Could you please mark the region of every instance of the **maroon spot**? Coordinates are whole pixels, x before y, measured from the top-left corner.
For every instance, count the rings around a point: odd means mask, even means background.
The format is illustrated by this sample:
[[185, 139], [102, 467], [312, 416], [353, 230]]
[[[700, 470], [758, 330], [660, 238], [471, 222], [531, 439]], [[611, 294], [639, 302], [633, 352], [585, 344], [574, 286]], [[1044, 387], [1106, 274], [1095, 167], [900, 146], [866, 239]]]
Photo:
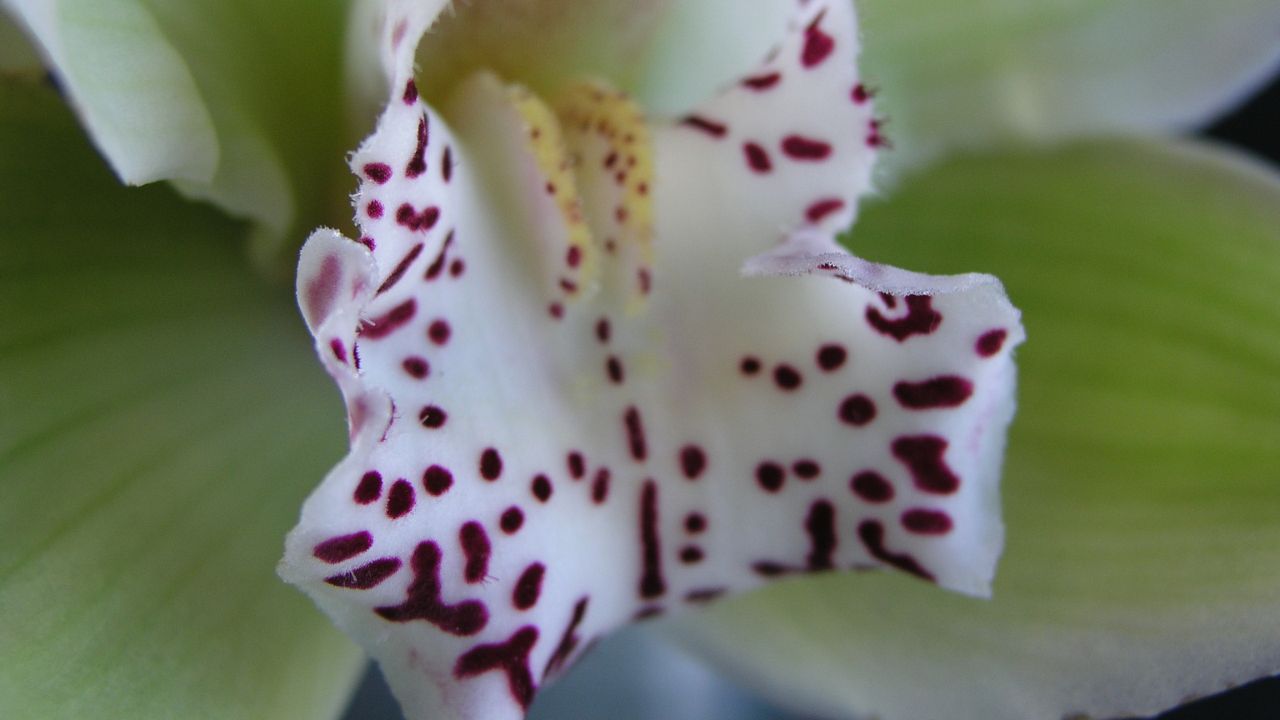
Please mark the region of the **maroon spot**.
[[843, 199], [835, 198], [826, 198], [813, 202], [806, 210], [805, 215], [807, 220], [812, 223], [818, 223], [833, 214], [843, 209], [847, 205]]
[[904, 512], [901, 517], [902, 524], [908, 531], [919, 534], [932, 535], [946, 534], [954, 527], [951, 519], [945, 512], [934, 510], [914, 508]]
[[747, 142], [743, 144], [743, 151], [749, 167], [756, 173], [763, 174], [770, 172], [772, 168], [772, 164], [767, 152], [763, 147], [756, 143], [752, 142]]
[[522, 611], [530, 609], [538, 602], [545, 573], [545, 566], [541, 563], [533, 563], [526, 567], [517, 581], [514, 589], [512, 601], [515, 608]]
[[700, 447], [693, 445], [687, 445], [680, 450], [679, 457], [679, 461], [681, 469], [686, 478], [690, 480], [695, 480], [699, 478], [704, 471], [707, 465], [706, 457], [704, 452]]
[[392, 272], [377, 289], [376, 294], [382, 294], [395, 285], [404, 276], [408, 269], [419, 256], [424, 248], [423, 243], [417, 243], [400, 261], [396, 266]]
[[611, 336], [611, 327], [608, 319], [602, 317], [597, 322], [595, 329], [595, 333], [598, 340], [602, 343], [608, 343]]
[[796, 572], [795, 568], [773, 561], [757, 561], [751, 565], [753, 571], [762, 577], [771, 578], [782, 576]]
[[442, 180], [446, 183], [451, 181], [453, 169], [453, 161], [451, 147], [446, 145], [442, 155], [442, 163], [441, 170]]
[[698, 534], [706, 530], [707, 524], [706, 518], [702, 514], [695, 512], [691, 512], [684, 518], [684, 526], [687, 532], [691, 534]]
[[581, 639], [575, 632], [585, 617], [589, 602], [589, 598], [583, 597], [575, 604], [570, 621], [566, 627], [556, 648], [549, 658], [543, 673], [544, 678], [561, 669], [577, 647]]
[[955, 376], [939, 376], [926, 381], [913, 383], [904, 381], [896, 383], [893, 390], [895, 396], [903, 407], [911, 409], [925, 409], [955, 407], [963, 404], [973, 393], [973, 384], [967, 379]]
[[700, 547], [690, 545], [681, 549], [679, 556], [681, 561], [686, 564], [695, 564], [701, 562], [704, 558], [704, 554]]
[[823, 371], [830, 372], [834, 371], [843, 366], [847, 359], [848, 355], [846, 350], [843, 346], [836, 344], [826, 344], [819, 348], [816, 354], [816, 360], [817, 364]]
[[939, 494], [950, 494], [958, 489], [960, 481], [946, 463], [943, 457], [949, 443], [941, 437], [930, 435], [922, 436], [905, 436], [895, 439], [891, 446], [892, 453], [910, 469], [917, 487], [927, 492]]
[[377, 200], [371, 200], [366, 206], [366, 212], [369, 217], [373, 219], [378, 219], [382, 217], [383, 213], [383, 205]]
[[423, 477], [423, 484], [427, 492], [433, 496], [439, 497], [449, 490], [453, 483], [452, 473], [447, 469], [439, 465], [432, 465], [425, 470]]
[[978, 354], [983, 357], [991, 357], [1000, 352], [1008, 335], [1007, 331], [1003, 329], [995, 329], [987, 332], [978, 338], [975, 344], [975, 349]]
[[606, 361], [606, 371], [610, 381], [616, 384], [622, 384], [624, 380], [624, 370], [621, 361], [615, 356], [609, 356]]
[[835, 45], [834, 39], [820, 29], [819, 25], [825, 14], [823, 10], [806, 29], [804, 46], [801, 57], [801, 62], [805, 68], [814, 68], [828, 58], [834, 49]]
[[624, 422], [630, 453], [634, 460], [638, 462], [645, 460], [647, 453], [647, 446], [641, 416], [636, 406], [629, 406], [624, 413]]
[[549, 500], [553, 492], [553, 488], [549, 478], [546, 475], [540, 474], [533, 478], [531, 485], [531, 491], [534, 497], [539, 501], [544, 503]]
[[382, 487], [382, 478], [380, 473], [376, 471], [368, 471], [362, 477], [352, 497], [356, 503], [363, 505], [367, 505], [376, 501], [381, 497]]
[[420, 619], [425, 620], [447, 633], [463, 636], [474, 635], [486, 626], [489, 614], [483, 603], [475, 600], [467, 600], [455, 605], [448, 605], [442, 601], [439, 574], [441, 555], [439, 548], [434, 542], [423, 542], [416, 547], [410, 562], [416, 579], [407, 587], [407, 598], [401, 605], [376, 607], [375, 612], [385, 619], [395, 622], [407, 622]]
[[577, 292], [577, 284], [570, 280], [562, 278], [559, 282], [561, 289], [568, 294], [572, 294]]
[[403, 360], [402, 366], [406, 373], [416, 379], [424, 379], [429, 375], [430, 367], [427, 361], [423, 358], [416, 356], [411, 356]]
[[397, 519], [409, 513], [415, 505], [415, 494], [412, 486], [407, 480], [399, 479], [391, 486], [386, 506], [386, 515], [392, 519]]
[[727, 592], [725, 588], [701, 588], [689, 591], [684, 598], [686, 602], [697, 604], [702, 604], [710, 602], [720, 598]]
[[858, 535], [864, 546], [873, 557], [887, 564], [931, 582], [934, 581], [934, 576], [922, 567], [914, 558], [907, 554], [899, 554], [890, 552], [884, 545], [884, 526], [877, 520], [865, 520], [858, 527]]
[[538, 629], [532, 626], [525, 626], [516, 631], [508, 640], [502, 643], [477, 645], [459, 657], [454, 668], [454, 675], [460, 679], [477, 676], [493, 670], [500, 670], [506, 674], [509, 691], [521, 708], [527, 709], [535, 694], [536, 688], [529, 666], [529, 654], [538, 639]]
[[632, 620], [638, 622], [656, 618], [662, 616], [665, 612], [664, 606], [655, 604], [653, 605], [647, 605], [642, 607], [633, 614]]
[[865, 104], [873, 97], [874, 93], [862, 83], [858, 83], [853, 88], [851, 92], [851, 99], [856, 104]]
[[805, 521], [805, 529], [810, 539], [810, 551], [807, 557], [807, 566], [809, 570], [825, 570], [834, 567], [833, 556], [837, 543], [835, 527], [835, 508], [828, 500], [817, 500], [811, 506]]
[[914, 335], [929, 335], [940, 326], [943, 316], [932, 308], [932, 297], [922, 295], [911, 295], [905, 297], [908, 313], [903, 317], [891, 320], [886, 318], [875, 307], [867, 307], [866, 319], [872, 327], [883, 334], [888, 335], [901, 342]]
[[870, 398], [862, 394], [856, 394], [846, 397], [841, 403], [838, 410], [838, 417], [845, 423], [856, 426], [864, 426], [873, 420], [877, 413], [875, 405]]
[[817, 477], [821, 471], [821, 467], [817, 462], [807, 459], [802, 459], [793, 463], [792, 470], [801, 480], [811, 480]]
[[450, 272], [450, 276], [456, 278], [461, 276], [465, 270], [465, 263], [461, 258], [451, 261], [449, 272]]
[[892, 499], [895, 495], [893, 487], [883, 476], [876, 472], [868, 470], [860, 472], [853, 476], [850, 481], [850, 488], [852, 492], [863, 500], [870, 503], [883, 503]]
[[778, 72], [770, 73], [746, 78], [742, 81], [742, 85], [750, 89], [757, 91], [763, 91], [772, 88], [780, 82], [782, 75]]
[[643, 569], [639, 585], [640, 597], [647, 598], [659, 597], [667, 591], [661, 565], [661, 551], [658, 520], [658, 487], [652, 479], [645, 481], [642, 489], [640, 507], [640, 529]]
[[443, 426], [447, 420], [447, 413], [439, 407], [434, 405], [430, 405], [424, 407], [419, 414], [420, 423], [426, 428], [431, 429], [437, 429]]
[[575, 450], [567, 454], [566, 460], [569, 473], [571, 477], [575, 480], [581, 479], [586, 474], [585, 463], [583, 455]]
[[595, 504], [602, 504], [607, 498], [611, 476], [610, 471], [606, 468], [600, 468], [597, 472], [593, 481], [592, 488], [592, 499]]
[[500, 477], [503, 469], [503, 462], [500, 455], [496, 449], [492, 448], [486, 448], [481, 454], [479, 462], [479, 470], [482, 477], [487, 480], [494, 481]]
[[340, 362], [345, 364], [347, 361], [347, 355], [345, 346], [341, 340], [337, 338], [335, 338], [330, 341], [330, 349], [335, 358]]
[[376, 248], [376, 244], [373, 238], [369, 236], [362, 236], [357, 242], [365, 246], [368, 250], [372, 251]]
[[779, 364], [774, 371], [774, 379], [779, 388], [785, 391], [792, 391], [799, 387], [802, 383], [802, 377], [798, 371], [790, 365], [784, 364]]
[[509, 535], [516, 533], [522, 527], [524, 520], [524, 514], [518, 507], [512, 506], [505, 510], [500, 517], [499, 524], [503, 532]]
[[416, 312], [416, 302], [414, 298], [409, 298], [382, 315], [362, 322], [359, 331], [360, 338], [367, 340], [377, 340], [385, 338], [412, 320]]
[[440, 319], [436, 319], [429, 324], [428, 333], [428, 337], [434, 344], [442, 346], [448, 342], [451, 336], [451, 328], [447, 321]]
[[637, 276], [638, 286], [641, 294], [646, 295], [650, 294], [652, 287], [652, 280], [650, 272], [647, 268], [640, 268], [637, 272]]
[[419, 96], [415, 81], [411, 79], [406, 83], [402, 98], [403, 102], [407, 105], [411, 105], [415, 103]]
[[752, 376], [756, 374], [761, 370], [762, 366], [761, 362], [757, 358], [748, 356], [743, 358], [740, 363], [740, 369], [743, 374], [748, 376]]
[[334, 564], [348, 560], [366, 551], [372, 546], [373, 538], [366, 530], [355, 533], [334, 537], [316, 545], [313, 550], [313, 555], [324, 562]]
[[582, 257], [581, 249], [577, 246], [571, 246], [566, 252], [566, 263], [569, 267], [574, 268], [578, 267], [581, 263]]
[[424, 113], [419, 121], [417, 131], [417, 144], [413, 155], [405, 169], [405, 175], [409, 178], [416, 178], [426, 170], [425, 152], [428, 143], [429, 133], [428, 116]]
[[459, 535], [459, 541], [465, 557], [464, 577], [468, 583], [476, 583], [483, 580], [488, 570], [488, 564], [491, 552], [491, 545], [486, 532], [481, 524], [475, 521], [469, 521], [460, 528]]
[[392, 172], [389, 165], [382, 163], [366, 163], [362, 169], [367, 178], [380, 185], [385, 183], [391, 178]]
[[725, 124], [711, 120], [695, 115], [689, 115], [681, 120], [681, 125], [695, 129], [715, 138], [723, 138], [727, 133], [728, 129]]
[[434, 280], [439, 276], [442, 271], [447, 260], [447, 255], [455, 236], [455, 230], [450, 230], [441, 246], [437, 256], [428, 267], [424, 275], [424, 279], [429, 281]]
[[797, 135], [789, 135], [783, 139], [781, 146], [784, 153], [794, 160], [803, 161], [814, 161], [823, 160], [829, 157], [832, 151], [832, 146], [824, 141]]
[[391, 557], [378, 559], [347, 572], [325, 578], [325, 582], [333, 586], [342, 588], [366, 590], [376, 586], [392, 575], [400, 568], [402, 563], [398, 558]]
[[564, 307], [559, 303], [551, 303], [548, 307], [548, 312], [551, 317], [558, 320], [563, 318], [564, 314]]
[[396, 209], [396, 223], [404, 226], [411, 230], [424, 232], [433, 228], [438, 222], [440, 215], [439, 207], [431, 206], [424, 209], [421, 213], [415, 212], [413, 206], [408, 203], [403, 203]]
[[761, 487], [766, 491], [772, 493], [778, 492], [783, 486], [785, 479], [785, 471], [783, 467], [776, 463], [767, 461], [759, 464], [756, 469], [756, 478]]

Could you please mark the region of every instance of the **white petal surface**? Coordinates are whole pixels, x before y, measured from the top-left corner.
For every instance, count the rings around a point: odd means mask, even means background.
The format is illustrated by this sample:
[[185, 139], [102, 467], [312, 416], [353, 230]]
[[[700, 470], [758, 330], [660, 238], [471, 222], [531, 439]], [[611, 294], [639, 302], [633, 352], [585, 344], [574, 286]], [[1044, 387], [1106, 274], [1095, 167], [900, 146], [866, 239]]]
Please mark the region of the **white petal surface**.
[[[1012, 349], [1023, 339], [1018, 317], [993, 278], [961, 283], [872, 267], [843, 253], [831, 238], [850, 223], [874, 156], [868, 99], [857, 92], [856, 29], [850, 5], [835, 1], [798, 3], [779, 47], [755, 71], [685, 121], [657, 128], [653, 139], [653, 265], [647, 265], [638, 218], [610, 187], [636, 182], [611, 171], [607, 143], [575, 139], [583, 205], [566, 213], [538, 152], [551, 139], [524, 97], [485, 77], [465, 86], [444, 118], [423, 104], [409, 70], [421, 16], [388, 15], [385, 53], [396, 88], [374, 135], [351, 158], [362, 185], [356, 197], [361, 243], [319, 230], [303, 249], [297, 292], [323, 362], [342, 388], [351, 418], [352, 451], [308, 501], [280, 568], [378, 659], [410, 718], [519, 718], [538, 687], [578, 657], [592, 640], [624, 623], [698, 605], [791, 573], [889, 566], [967, 593], [987, 593], [1002, 540], [996, 489], [1004, 430], [1012, 414]], [[776, 155], [766, 173], [754, 168], [745, 141]], [[596, 241], [585, 258], [570, 241], [586, 224]], [[752, 263], [756, 278], [739, 273], [748, 257], [773, 251]], [[875, 290], [856, 284], [875, 271], [882, 275]], [[632, 174], [645, 164], [639, 136]]]

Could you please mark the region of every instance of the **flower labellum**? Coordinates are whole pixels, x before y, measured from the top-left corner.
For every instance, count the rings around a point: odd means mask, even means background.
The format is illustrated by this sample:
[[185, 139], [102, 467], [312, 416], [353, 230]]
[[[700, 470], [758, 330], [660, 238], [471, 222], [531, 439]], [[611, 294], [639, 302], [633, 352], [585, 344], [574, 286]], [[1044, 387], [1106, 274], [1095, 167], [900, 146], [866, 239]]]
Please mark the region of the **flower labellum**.
[[598, 638], [623, 624], [701, 605], [793, 573], [887, 567], [972, 595], [988, 594], [1002, 540], [997, 488], [1005, 430], [1013, 412], [1013, 348], [1024, 339], [1018, 314], [991, 276], [923, 276], [859, 260], [834, 240], [851, 223], [883, 139], [856, 69], [857, 33], [851, 2], [787, 0], [792, 15], [773, 53], [718, 95], [673, 121], [648, 117], [637, 102], [597, 78], [573, 78], [552, 98], [482, 71], [459, 83], [444, 102], [428, 107], [413, 79], [416, 45], [441, 8], [388, 2], [377, 26], [383, 66], [393, 90], [375, 132], [352, 157], [359, 242], [319, 229], [302, 249], [298, 298], [322, 360], [347, 400], [352, 450], [307, 501], [280, 568], [375, 657], [410, 718], [522, 718], [538, 688], [566, 669]]

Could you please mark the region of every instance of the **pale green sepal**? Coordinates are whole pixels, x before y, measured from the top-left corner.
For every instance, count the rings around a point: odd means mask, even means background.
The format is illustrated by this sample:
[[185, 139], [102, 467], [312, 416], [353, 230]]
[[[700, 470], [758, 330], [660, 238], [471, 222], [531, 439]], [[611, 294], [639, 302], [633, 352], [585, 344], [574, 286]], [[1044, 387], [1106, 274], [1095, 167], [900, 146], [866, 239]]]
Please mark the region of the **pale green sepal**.
[[137, 185], [168, 178], [207, 183], [217, 170], [219, 147], [214, 125], [189, 69], [178, 50], [166, 40], [151, 14], [137, 0], [103, 3], [92, 0], [62, 0], [53, 3], [34, 0], [5, 0], [6, 6], [31, 35], [50, 64], [94, 140], [122, 181]]
[[990, 603], [952, 596], [886, 574], [838, 575], [790, 583], [723, 606], [683, 624], [680, 630], [779, 701], [840, 717], [1008, 719], [1145, 715], [1280, 669], [1280, 376], [1280, 184], [1274, 172], [1213, 147], [1114, 142], [1036, 153], [995, 155], [955, 161], [908, 180], [892, 200], [867, 207], [849, 242], [863, 255], [939, 273], [981, 268], [999, 275], [1022, 309], [1030, 341], [1019, 351], [1020, 401], [1003, 476], [1008, 541]]
[[957, 149], [983, 149], [1013, 139], [1043, 141], [1127, 131], [1178, 130], [1202, 124], [1255, 89], [1280, 64], [1280, 4], [1272, 0], [1054, 0], [999, 0], [995, 2], [939, 2], [935, 0], [856, 0], [865, 27], [864, 71], [870, 82], [879, 89], [878, 110], [887, 118], [886, 133], [898, 152], [886, 154], [880, 169], [887, 175]]
[[309, 486], [343, 449], [342, 409], [314, 362], [290, 295], [256, 282], [234, 242], [243, 229], [212, 210], [184, 203], [166, 188], [124, 189], [111, 179], [50, 91], [25, 84], [0, 83], [0, 174], [7, 188], [0, 224], [0, 546], [0, 718], [256, 718], [312, 720], [338, 714], [361, 662], [358, 651], [273, 574], [279, 544]]

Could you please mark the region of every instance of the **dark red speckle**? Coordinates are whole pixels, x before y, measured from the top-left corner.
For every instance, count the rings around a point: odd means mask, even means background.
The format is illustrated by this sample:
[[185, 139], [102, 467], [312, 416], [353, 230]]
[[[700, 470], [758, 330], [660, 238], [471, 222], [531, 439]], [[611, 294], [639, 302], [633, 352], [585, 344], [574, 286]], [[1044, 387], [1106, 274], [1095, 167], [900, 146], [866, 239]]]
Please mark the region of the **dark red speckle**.
[[639, 585], [640, 596], [647, 599], [658, 597], [666, 593], [666, 586], [662, 571], [662, 560], [658, 520], [658, 485], [652, 480], [646, 480], [642, 488], [640, 506], [640, 533], [643, 569]]
[[838, 416], [842, 422], [856, 426], [863, 426], [874, 420], [877, 411], [874, 402], [864, 394], [855, 394], [847, 397], [841, 402], [838, 411]]
[[438, 222], [440, 215], [440, 209], [435, 206], [429, 206], [419, 213], [414, 210], [413, 206], [408, 203], [403, 203], [397, 209], [395, 217], [397, 224], [404, 226], [413, 231], [425, 232], [433, 228]]
[[592, 484], [592, 501], [598, 505], [604, 503], [607, 498], [610, 485], [611, 475], [610, 471], [606, 468], [600, 468], [596, 474]]
[[816, 353], [816, 363], [823, 371], [830, 372], [834, 371], [843, 366], [847, 359], [848, 355], [846, 350], [843, 346], [836, 344], [827, 344], [820, 347]]
[[958, 489], [960, 481], [946, 463], [943, 457], [949, 443], [942, 437], [930, 435], [923, 436], [906, 436], [895, 439], [891, 446], [892, 453], [910, 469], [917, 487], [924, 491], [939, 494], [950, 494]]
[[538, 501], [544, 503], [548, 501], [552, 495], [553, 489], [550, 479], [546, 475], [540, 474], [533, 478], [531, 482], [531, 492]]
[[684, 520], [684, 526], [686, 531], [690, 534], [699, 534], [705, 531], [707, 526], [706, 518], [701, 513], [693, 512], [687, 515]]
[[758, 144], [753, 142], [747, 142], [743, 144], [743, 152], [746, 159], [747, 163], [751, 170], [759, 174], [764, 174], [770, 172], [772, 168], [772, 163], [766, 150]]
[[453, 161], [451, 147], [446, 146], [442, 155], [441, 170], [442, 180], [448, 184], [451, 180], [453, 169]]
[[685, 477], [690, 480], [695, 480], [699, 478], [705, 470], [707, 465], [705, 452], [699, 447], [695, 445], [687, 445], [680, 450], [679, 455], [679, 463], [682, 471]]
[[767, 90], [777, 85], [782, 79], [781, 73], [776, 72], [745, 78], [742, 82], [742, 85], [750, 89], [757, 91], [762, 91]]
[[955, 376], [940, 376], [921, 382], [897, 382], [893, 389], [894, 395], [902, 406], [909, 409], [927, 409], [957, 407], [963, 404], [973, 393], [973, 384], [967, 379]]
[[403, 360], [402, 367], [407, 374], [416, 379], [424, 379], [429, 375], [430, 371], [429, 363], [423, 358], [416, 356], [411, 356]]
[[629, 406], [624, 413], [624, 422], [629, 449], [632, 458], [638, 462], [644, 461], [647, 455], [647, 445], [642, 420], [638, 409], [634, 406]]
[[366, 214], [372, 219], [378, 219], [382, 217], [384, 210], [380, 201], [372, 200], [366, 204]]
[[543, 672], [544, 678], [549, 676], [561, 669], [577, 647], [580, 639], [576, 632], [579, 626], [585, 617], [589, 602], [589, 598], [583, 597], [575, 604], [570, 621], [567, 625], [555, 650], [548, 660]]
[[681, 120], [681, 125], [697, 130], [714, 138], [723, 138], [727, 133], [727, 125], [702, 117], [694, 115], [690, 115]]
[[434, 405], [430, 405], [423, 408], [419, 414], [419, 420], [423, 427], [430, 429], [437, 429], [443, 426], [447, 420], [447, 413], [440, 407]]
[[479, 601], [469, 600], [453, 605], [445, 604], [441, 597], [441, 585], [439, 577], [441, 554], [438, 546], [433, 542], [423, 542], [416, 547], [410, 562], [416, 578], [408, 587], [406, 600], [401, 605], [376, 607], [375, 611], [378, 615], [392, 622], [409, 622], [415, 620], [425, 620], [445, 632], [462, 636], [472, 635], [484, 628], [488, 620], [488, 609]]
[[792, 366], [785, 364], [779, 364], [774, 371], [774, 378], [775, 382], [779, 388], [785, 391], [792, 391], [798, 388], [802, 384], [803, 379], [799, 372]]
[[368, 471], [362, 477], [353, 495], [354, 501], [361, 505], [368, 505], [376, 501], [381, 497], [382, 487], [382, 477], [380, 473], [376, 471]]
[[504, 643], [477, 645], [459, 657], [454, 668], [454, 675], [460, 679], [477, 676], [493, 670], [501, 670], [507, 677], [508, 688], [512, 696], [521, 707], [527, 709], [537, 690], [529, 666], [529, 655], [538, 638], [538, 629], [532, 626], [524, 626], [517, 631]]
[[405, 104], [410, 105], [414, 104], [418, 100], [419, 94], [414, 80], [409, 80], [406, 84], [403, 92], [402, 99]]
[[805, 521], [805, 529], [810, 539], [810, 551], [807, 557], [807, 568], [812, 571], [834, 568], [833, 557], [837, 542], [835, 527], [835, 507], [827, 500], [817, 500], [811, 506]]
[[858, 527], [858, 535], [864, 546], [873, 557], [887, 564], [931, 582], [935, 579], [933, 575], [923, 568], [914, 558], [907, 554], [899, 554], [889, 551], [884, 544], [884, 526], [877, 520], [865, 520]]
[[428, 329], [428, 337], [434, 344], [442, 346], [448, 342], [451, 336], [451, 328], [447, 321], [440, 319], [435, 319], [430, 325]]
[[369, 163], [364, 165], [362, 169], [366, 177], [378, 184], [384, 184], [391, 178], [392, 172], [390, 166], [383, 163]]
[[622, 384], [625, 378], [623, 365], [617, 356], [609, 356], [606, 361], [606, 373], [612, 383], [617, 384]]
[[812, 69], [820, 64], [828, 58], [835, 48], [835, 40], [820, 28], [820, 24], [826, 11], [818, 15], [806, 29], [804, 45], [801, 57], [802, 65], [806, 68]]
[[412, 486], [407, 480], [399, 479], [392, 486], [389, 493], [385, 511], [387, 516], [392, 519], [397, 519], [409, 513], [415, 505], [415, 494]]
[[489, 481], [495, 481], [500, 477], [503, 469], [503, 462], [501, 457], [497, 450], [493, 448], [486, 448], [481, 454], [479, 461], [479, 470], [482, 477]]
[[850, 479], [850, 488], [854, 494], [863, 500], [870, 503], [883, 503], [892, 499], [895, 493], [891, 484], [881, 475], [870, 470], [857, 473]]
[[999, 353], [1003, 346], [1007, 338], [1008, 334], [1006, 330], [1002, 329], [995, 329], [987, 332], [979, 337], [975, 344], [975, 349], [978, 354], [983, 357], [992, 357]]
[[362, 339], [369, 340], [377, 340], [385, 338], [412, 320], [416, 313], [416, 302], [413, 298], [409, 298], [382, 315], [372, 319], [363, 321], [360, 327], [359, 334]]
[[505, 510], [500, 517], [499, 524], [503, 532], [509, 535], [516, 533], [522, 527], [524, 520], [524, 514], [518, 507], [512, 506]]
[[405, 175], [409, 178], [416, 178], [426, 170], [425, 158], [429, 135], [428, 116], [424, 113], [419, 122], [417, 132], [417, 144], [414, 153], [405, 169]]
[[793, 160], [804, 161], [815, 161], [827, 159], [832, 152], [832, 146], [824, 141], [798, 135], [789, 135], [783, 139], [781, 147], [784, 153]]
[[743, 358], [740, 362], [740, 370], [744, 375], [751, 376], [758, 374], [762, 367], [761, 361], [757, 358], [748, 356]]
[[576, 451], [571, 451], [566, 457], [566, 462], [569, 473], [572, 479], [577, 480], [583, 478], [586, 471], [585, 466], [585, 462], [582, 454]]
[[378, 559], [347, 572], [325, 578], [326, 583], [336, 587], [365, 590], [375, 587], [392, 575], [401, 567], [401, 562], [398, 558], [390, 557]]
[[766, 491], [771, 493], [775, 493], [781, 490], [785, 480], [785, 471], [783, 467], [776, 463], [767, 461], [759, 464], [756, 469], [756, 478], [761, 487]]
[[313, 549], [314, 556], [324, 562], [334, 564], [348, 560], [368, 550], [372, 545], [373, 539], [370, 533], [363, 531], [335, 537], [318, 544]]
[[519, 610], [528, 610], [537, 604], [546, 568], [542, 563], [533, 563], [525, 568], [516, 583], [512, 599], [514, 607]]
[[686, 564], [695, 564], [701, 562], [704, 558], [704, 553], [700, 547], [691, 545], [683, 547], [680, 551], [680, 560]]
[[870, 100], [874, 94], [866, 85], [859, 83], [853, 87], [851, 94], [851, 98], [854, 103], [859, 104], [864, 104]]
[[802, 459], [793, 463], [792, 470], [801, 480], [810, 480], [816, 478], [821, 472], [821, 467], [817, 462], [807, 459]]
[[452, 473], [447, 469], [439, 465], [432, 465], [424, 471], [423, 480], [424, 487], [429, 494], [438, 497], [442, 495], [449, 490], [453, 483]]
[[905, 297], [908, 313], [903, 317], [895, 319], [887, 319], [876, 307], [867, 307], [866, 318], [871, 327], [884, 334], [892, 337], [901, 343], [913, 335], [929, 335], [940, 326], [943, 316], [932, 308], [932, 300], [931, 296], [913, 295]]
[[901, 517], [902, 526], [912, 533], [928, 535], [939, 535], [948, 533], [953, 527], [952, 520], [945, 512], [927, 509], [913, 508], [904, 512]]
[[376, 294], [380, 294], [384, 293], [400, 281], [414, 261], [418, 258], [424, 247], [423, 243], [417, 243], [400, 261], [391, 273], [377, 289]]
[[491, 545], [487, 534], [480, 523], [470, 520], [459, 529], [459, 541], [466, 559], [464, 573], [464, 577], [468, 583], [476, 583], [483, 580], [488, 570], [488, 564], [491, 552]]
[[600, 343], [608, 343], [611, 337], [611, 326], [608, 319], [602, 317], [597, 322], [595, 328], [595, 334]]
[[[812, 223], [818, 223], [835, 213], [843, 209], [846, 205], [845, 200], [838, 198], [825, 198], [812, 203], [806, 210], [805, 215], [807, 220]], [[834, 269], [832, 266], [824, 269]]]

